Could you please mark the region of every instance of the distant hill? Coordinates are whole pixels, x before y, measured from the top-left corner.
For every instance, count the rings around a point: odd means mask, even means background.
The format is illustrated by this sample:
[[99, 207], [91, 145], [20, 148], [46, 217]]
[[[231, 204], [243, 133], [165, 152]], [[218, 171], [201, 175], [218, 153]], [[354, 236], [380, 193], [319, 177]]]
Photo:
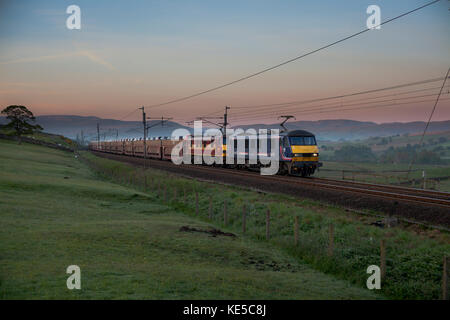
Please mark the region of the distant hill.
[[[45, 116], [37, 116], [35, 121], [43, 127], [45, 132], [64, 135], [69, 138], [74, 139], [83, 132], [85, 140], [97, 140], [97, 123], [99, 123], [101, 139], [114, 139], [118, 136], [119, 139], [126, 138], [130, 139], [135, 138], [139, 139], [143, 137], [143, 126], [141, 121], [123, 121], [111, 119], [104, 119], [91, 116], [59, 115], [47, 115]], [[155, 126], [149, 129], [149, 137], [170, 136], [173, 130], [179, 128], [189, 128], [175, 122], [167, 121], [164, 126], [158, 125], [159, 121], [148, 121], [149, 126], [155, 125]], [[6, 119], [2, 116], [0, 123], [5, 123]]]
[[[364, 122], [344, 119], [342, 120], [329, 120], [288, 122], [285, 126], [290, 130], [303, 129], [311, 132], [315, 134], [319, 140], [337, 141], [342, 140], [353, 140], [379, 136], [380, 137], [407, 134], [415, 134], [423, 132], [426, 122], [410, 122], [404, 123], [396, 122], [379, 124], [372, 122]], [[438, 121], [431, 122], [427, 132], [441, 132], [450, 130], [450, 121]], [[251, 127], [257, 129], [262, 128], [280, 128], [278, 124], [267, 125], [263, 124], [258, 124], [247, 126], [239, 126], [244, 129]]]
[[[291, 130], [301, 129], [313, 132], [319, 140], [327, 140], [331, 141], [365, 139], [371, 137], [378, 137], [408, 134], [414, 134], [421, 133], [425, 126], [425, 122], [414, 122], [402, 123], [396, 122], [379, 124], [372, 122], [366, 122], [342, 119], [344, 120], [328, 120], [287, 122], [286, 127]], [[96, 117], [91, 117], [67, 115], [50, 115], [48, 116], [37, 116], [37, 122], [43, 127], [45, 132], [63, 135], [73, 139], [82, 132], [87, 140], [95, 140], [97, 136], [96, 126], [98, 121], [100, 125], [101, 139], [115, 139], [117, 134], [119, 138], [142, 138], [143, 134], [142, 123], [139, 121], [123, 121], [111, 119], [104, 119]], [[192, 131], [190, 128], [175, 122], [168, 121], [163, 127], [157, 125], [149, 130], [149, 137], [170, 136], [173, 130], [180, 128], [184, 128]], [[450, 121], [436, 121], [429, 124], [428, 132], [441, 132], [450, 130]], [[280, 128], [278, 123], [269, 125], [261, 124], [238, 126], [244, 129], [252, 127], [257, 129], [262, 128]], [[158, 123], [158, 121], [149, 121], [149, 126]], [[0, 124], [7, 122], [3, 116], [0, 120]]]

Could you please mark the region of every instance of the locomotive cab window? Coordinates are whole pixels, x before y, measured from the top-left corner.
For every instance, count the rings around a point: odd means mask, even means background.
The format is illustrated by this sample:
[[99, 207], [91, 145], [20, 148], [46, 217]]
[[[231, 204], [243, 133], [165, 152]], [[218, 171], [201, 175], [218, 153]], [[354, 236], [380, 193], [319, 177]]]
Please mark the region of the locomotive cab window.
[[289, 138], [291, 145], [316, 145], [316, 141], [314, 136], [297, 137], [293, 136], [295, 137], [289, 137]]

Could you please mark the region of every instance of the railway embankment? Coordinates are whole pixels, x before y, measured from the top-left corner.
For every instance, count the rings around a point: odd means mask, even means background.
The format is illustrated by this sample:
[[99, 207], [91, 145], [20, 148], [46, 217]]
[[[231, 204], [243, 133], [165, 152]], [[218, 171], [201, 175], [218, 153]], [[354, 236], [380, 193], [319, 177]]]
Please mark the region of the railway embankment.
[[288, 195], [302, 199], [306, 198], [324, 202], [347, 209], [356, 210], [363, 210], [387, 217], [394, 217], [442, 227], [448, 229], [450, 228], [450, 198], [444, 193], [436, 193], [435, 197], [429, 192], [420, 193], [420, 191], [402, 188], [398, 188], [395, 192], [391, 186], [379, 186], [348, 183], [344, 184], [336, 181], [328, 182], [324, 180], [306, 179], [298, 177], [262, 176], [257, 173], [244, 170], [228, 169], [196, 165], [175, 165], [169, 161], [148, 159], [144, 162], [143, 158], [112, 154], [108, 153], [94, 152], [98, 156], [127, 163], [141, 167], [145, 165], [151, 168], [189, 177], [218, 183], [231, 184], [265, 192]]
[[[362, 289], [366, 287], [367, 275], [366, 270], [369, 265], [385, 265], [386, 277], [382, 285], [381, 293], [391, 298], [406, 299], [437, 299], [441, 296], [443, 259], [450, 251], [450, 236], [447, 232], [421, 225], [381, 218], [377, 216], [357, 214], [342, 207], [304, 197], [283, 193], [266, 192], [261, 189], [230, 183], [212, 181], [211, 177], [191, 176], [168, 170], [160, 169], [148, 163], [146, 168], [140, 165], [118, 161], [96, 156], [88, 152], [83, 152], [82, 156], [89, 165], [101, 175], [104, 179], [131, 186], [148, 193], [156, 195], [160, 201], [191, 216], [211, 224], [214, 228], [236, 235], [236, 239], [249, 239], [260, 242], [267, 247], [277, 248], [306, 263], [315, 269], [359, 285]], [[249, 259], [248, 263], [259, 268], [265, 268], [257, 260]], [[271, 267], [276, 272], [280, 266], [270, 262]]]

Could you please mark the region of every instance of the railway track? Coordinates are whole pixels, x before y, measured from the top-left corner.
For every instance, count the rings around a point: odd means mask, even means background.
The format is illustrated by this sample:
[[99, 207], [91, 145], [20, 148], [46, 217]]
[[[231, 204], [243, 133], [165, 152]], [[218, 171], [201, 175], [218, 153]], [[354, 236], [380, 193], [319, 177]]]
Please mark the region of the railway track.
[[[322, 189], [337, 190], [342, 192], [355, 193], [374, 196], [392, 200], [398, 200], [424, 204], [442, 206], [450, 209], [450, 193], [440, 192], [435, 192], [427, 189], [426, 192], [422, 193], [423, 190], [418, 190], [410, 188], [404, 188], [400, 187], [383, 185], [347, 182], [341, 183], [341, 181], [335, 180], [315, 178], [304, 178], [292, 176], [264, 176], [259, 174], [241, 170], [226, 169], [214, 167], [196, 166], [204, 170], [223, 170], [230, 174], [236, 175], [241, 177], [246, 176], [273, 181], [278, 181], [288, 183], [306, 185]], [[187, 166], [192, 168], [192, 165]]]
[[[450, 204], [449, 193], [419, 190], [395, 186], [391, 186], [316, 178], [305, 178], [290, 176], [261, 176], [259, 172], [197, 165], [175, 165], [171, 162], [154, 159], [147, 159], [146, 167], [164, 171], [180, 176], [230, 185], [239, 186], [263, 192], [275, 193], [305, 199], [311, 199], [352, 210], [370, 210], [370, 214], [383, 216], [390, 215], [409, 221], [442, 227], [450, 229]], [[92, 152], [99, 156], [144, 167], [144, 159], [142, 158], [106, 153]]]
[[328, 182], [321, 182], [324, 180], [319, 180], [318, 182], [314, 181], [313, 185], [317, 187], [334, 189], [346, 192], [359, 193], [365, 195], [370, 195], [390, 199], [407, 201], [417, 203], [442, 206], [450, 209], [450, 200], [447, 195], [443, 195], [442, 193], [433, 194], [430, 192], [423, 194], [407, 189], [409, 190], [391, 188], [388, 186], [369, 184], [365, 185], [358, 184], [352, 185], [343, 185], [334, 181]]
[[330, 179], [322, 178], [313, 178], [314, 180], [321, 181], [328, 184], [346, 185], [356, 187], [354, 186], [362, 187], [370, 189], [377, 189], [386, 191], [389, 190], [392, 192], [400, 192], [406, 194], [416, 195], [423, 196], [428, 196], [434, 198], [438, 198], [446, 200], [450, 200], [450, 192], [446, 192], [430, 190], [419, 189], [403, 187], [390, 185], [378, 184], [367, 183], [363, 182], [347, 181]]
[[[163, 161], [155, 159], [147, 159], [147, 164], [153, 167], [174, 167], [181, 169], [198, 172], [200, 171], [207, 175], [210, 173], [220, 173], [225, 174], [230, 177], [236, 177], [236, 180], [246, 177], [251, 179], [275, 183], [280, 183], [312, 188], [356, 195], [366, 197], [371, 197], [389, 200], [394, 202], [398, 201], [450, 209], [450, 193], [401, 187], [395, 186], [336, 180], [319, 178], [305, 178], [293, 176], [265, 176], [261, 175], [257, 172], [245, 170], [232, 169], [199, 165], [185, 165], [179, 166], [175, 165], [169, 161]], [[144, 164], [144, 159], [120, 155], [108, 154], [116, 158], [120, 158], [129, 162]], [[104, 153], [95, 152], [96, 154], [105, 155]]]

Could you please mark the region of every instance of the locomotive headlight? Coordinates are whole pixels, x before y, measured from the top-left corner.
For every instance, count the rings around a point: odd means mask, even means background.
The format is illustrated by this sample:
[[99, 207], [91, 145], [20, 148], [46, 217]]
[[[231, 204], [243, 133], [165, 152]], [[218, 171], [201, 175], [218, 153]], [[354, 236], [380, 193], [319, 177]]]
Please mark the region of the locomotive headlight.
[[318, 153], [313, 153], [313, 157], [317, 157], [318, 155]]

